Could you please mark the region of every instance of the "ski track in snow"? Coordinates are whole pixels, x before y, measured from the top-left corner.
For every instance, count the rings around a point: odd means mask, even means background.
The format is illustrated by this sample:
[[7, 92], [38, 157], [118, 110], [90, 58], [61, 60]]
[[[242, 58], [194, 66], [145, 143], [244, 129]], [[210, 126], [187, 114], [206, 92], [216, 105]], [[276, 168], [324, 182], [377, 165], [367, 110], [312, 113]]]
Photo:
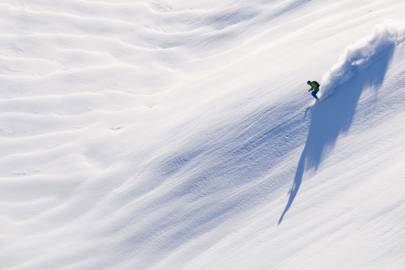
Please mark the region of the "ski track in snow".
[[[405, 269], [405, 215], [403, 154], [405, 142], [405, 24], [403, 20], [405, 4], [400, 1], [340, 1], [333, 3], [306, 0], [202, 1], [168, 0], [164, 1], [52, 0], [2, 0], [0, 4], [0, 258], [0, 269], [20, 270], [37, 269], [301, 269]], [[305, 90], [308, 79], [321, 81], [321, 94], [330, 97], [315, 104], [304, 119], [304, 110], [312, 100]]]

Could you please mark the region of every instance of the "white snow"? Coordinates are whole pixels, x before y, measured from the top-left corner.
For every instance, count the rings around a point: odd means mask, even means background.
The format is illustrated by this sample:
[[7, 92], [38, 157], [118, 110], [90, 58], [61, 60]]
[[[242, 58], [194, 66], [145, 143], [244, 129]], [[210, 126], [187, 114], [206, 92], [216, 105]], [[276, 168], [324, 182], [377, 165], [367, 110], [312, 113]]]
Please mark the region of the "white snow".
[[[14, 270], [163, 269], [302, 270], [380, 269], [405, 270], [405, 58], [405, 2], [396, 0], [325, 1], [321, 0], [242, 0], [238, 1], [184, 0], [0, 0], [0, 211], [0, 269]], [[321, 94], [328, 97], [315, 105], [307, 90], [307, 79], [321, 82]]]

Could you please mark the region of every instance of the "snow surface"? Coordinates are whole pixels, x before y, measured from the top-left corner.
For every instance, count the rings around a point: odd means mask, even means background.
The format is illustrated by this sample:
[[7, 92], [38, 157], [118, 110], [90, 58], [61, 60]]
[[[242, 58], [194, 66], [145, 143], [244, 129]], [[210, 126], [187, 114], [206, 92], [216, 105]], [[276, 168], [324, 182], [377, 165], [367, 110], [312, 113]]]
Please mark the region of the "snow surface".
[[[192, 0], [109, 0], [0, 0], [0, 9], [0, 268], [13, 270], [44, 269], [82, 270], [86, 269], [204, 269], [261, 270], [346, 269], [405, 270], [405, 1], [397, 0], [283, 0]], [[305, 82], [310, 79], [320, 81], [322, 101], [314, 105]]]

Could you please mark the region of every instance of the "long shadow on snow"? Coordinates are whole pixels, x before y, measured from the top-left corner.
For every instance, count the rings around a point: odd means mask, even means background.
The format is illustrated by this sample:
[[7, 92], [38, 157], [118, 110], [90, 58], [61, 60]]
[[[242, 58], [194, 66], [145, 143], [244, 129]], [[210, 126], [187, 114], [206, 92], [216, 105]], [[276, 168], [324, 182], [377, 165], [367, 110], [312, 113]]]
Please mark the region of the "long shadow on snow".
[[326, 154], [332, 150], [337, 141], [338, 136], [348, 132], [352, 124], [356, 111], [359, 99], [363, 91], [368, 88], [378, 89], [384, 79], [388, 66], [393, 54], [395, 46], [389, 45], [381, 52], [368, 59], [369, 65], [365, 68], [361, 66], [357, 67], [355, 65], [351, 66], [352, 70], [346, 72], [352, 72], [352, 78], [340, 85], [339, 83], [332, 96], [314, 105], [311, 111], [310, 127], [304, 149], [299, 159], [295, 175], [293, 184], [289, 192], [289, 196], [288, 201], [279, 219], [278, 224], [280, 224], [291, 206], [300, 188], [305, 170], [311, 170], [316, 171], [319, 167]]
[[[327, 150], [332, 148], [340, 134], [348, 131], [353, 120], [358, 101], [363, 90], [369, 86], [379, 87], [383, 80], [393, 51], [392, 47], [369, 59], [372, 65], [358, 70], [352, 70], [355, 74], [350, 81], [337, 87], [334, 95], [312, 109], [309, 134], [305, 134], [307, 122], [302, 121], [302, 103], [288, 102], [279, 106], [256, 111], [254, 114], [221, 128], [198, 142], [194, 142], [188, 151], [172, 153], [159, 164], [156, 173], [158, 180], [150, 187], [151, 191], [163, 181], [182, 179], [178, 183], [131, 212], [131, 216], [117, 227], [117, 232], [134, 223], [133, 217], [143, 216], [147, 213], [153, 213], [158, 209], [165, 209], [165, 218], [152, 218], [140, 229], [130, 234], [119, 245], [121, 254], [130, 254], [134, 250], [155, 242], [159, 237], [159, 244], [154, 247], [163, 250], [169, 250], [177, 248], [188, 241], [206, 233], [244, 209], [250, 208], [267, 199], [273, 192], [284, 184], [284, 180], [290, 177], [290, 170], [281, 170], [270, 177], [262, 177], [287, 158], [289, 153], [306, 141], [295, 175], [294, 182], [287, 204], [279, 220], [280, 224], [291, 206], [300, 188], [305, 169], [317, 170]], [[133, 190], [126, 195], [132, 199]], [[269, 129], [269, 123], [273, 123]]]

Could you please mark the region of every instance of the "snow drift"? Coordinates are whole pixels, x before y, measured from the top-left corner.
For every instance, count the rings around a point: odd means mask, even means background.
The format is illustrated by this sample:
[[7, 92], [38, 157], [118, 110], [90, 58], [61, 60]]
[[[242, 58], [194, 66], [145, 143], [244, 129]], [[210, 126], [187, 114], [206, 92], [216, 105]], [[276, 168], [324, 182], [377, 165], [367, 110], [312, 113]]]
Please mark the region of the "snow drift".
[[[370, 38], [346, 50], [352, 42], [370, 34], [370, 30], [388, 20], [403, 21], [405, 2], [396, 0], [345, 1], [295, 0], [280, 1], [254, 0], [247, 1], [181, 0], [93, 0], [89, 1], [5, 0], [0, 3], [0, 229], [0, 268], [10, 270], [134, 270], [196, 270], [217, 269], [250, 270], [385, 269], [402, 270], [405, 263], [405, 218], [403, 153], [405, 149], [405, 48], [401, 31], [395, 27], [385, 27]], [[312, 100], [306, 91], [306, 81], [324, 73], [346, 49], [340, 61], [325, 77], [321, 90], [334, 95], [314, 106], [306, 119], [303, 111]]]

